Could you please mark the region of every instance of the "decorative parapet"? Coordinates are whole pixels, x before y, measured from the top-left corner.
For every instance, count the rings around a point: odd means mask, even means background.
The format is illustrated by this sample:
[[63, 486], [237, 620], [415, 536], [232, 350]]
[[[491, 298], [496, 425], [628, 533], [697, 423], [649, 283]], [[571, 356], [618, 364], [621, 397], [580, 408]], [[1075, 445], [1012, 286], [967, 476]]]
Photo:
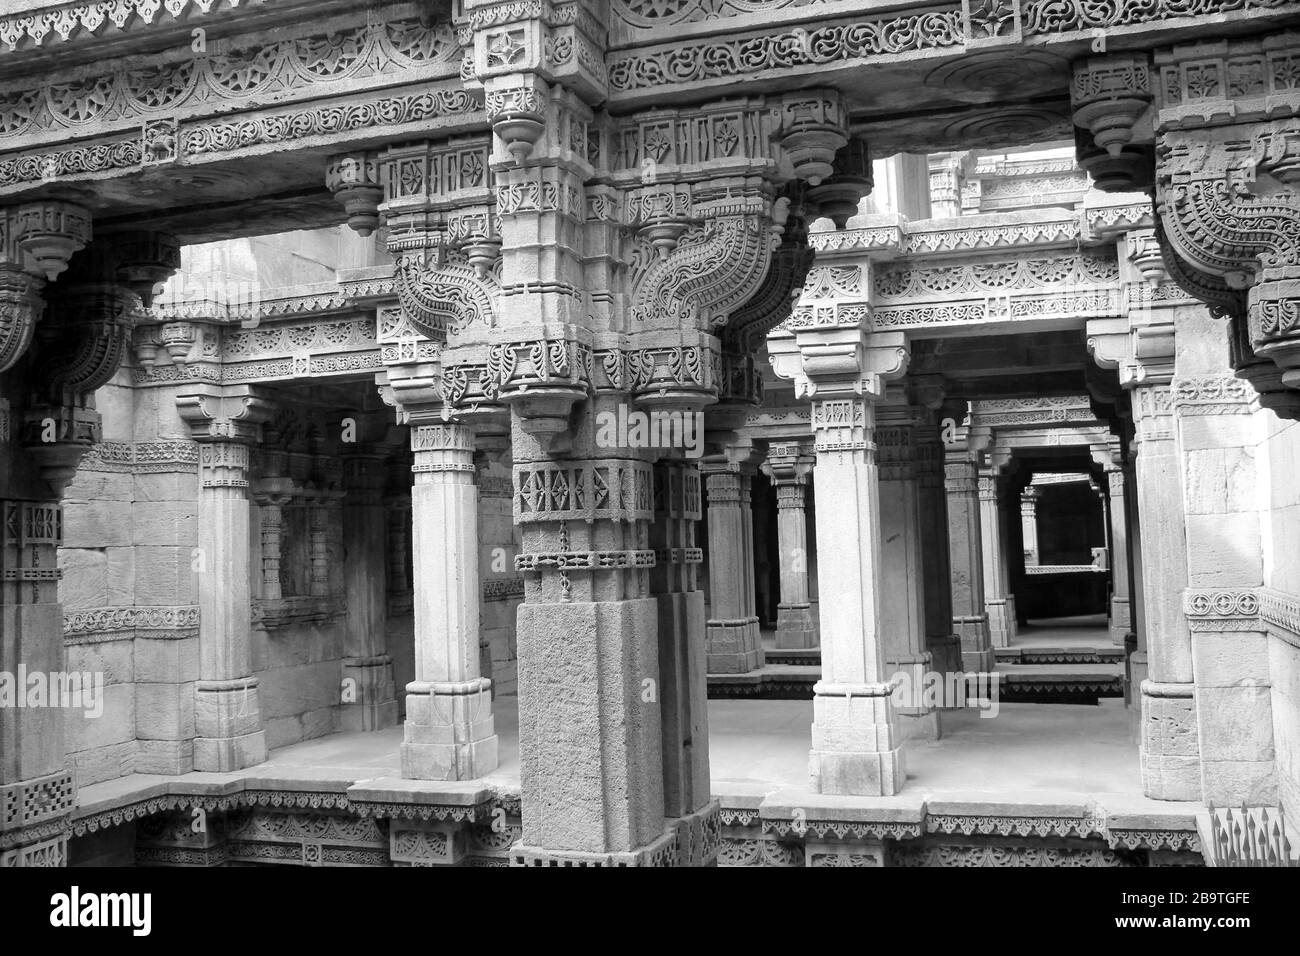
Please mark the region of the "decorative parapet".
[[1124, 315], [1126, 299], [1117, 257], [1110, 248], [1022, 251], [1014, 255], [906, 258], [871, 263], [869, 290], [860, 287], [849, 259], [837, 254], [812, 269], [800, 304], [778, 330], [788, 332], [858, 324], [869, 330], [894, 330], [978, 324], [1058, 323]]
[[1006, 807], [970, 802], [955, 803], [918, 797], [912, 802], [887, 807], [847, 809], [792, 803], [793, 794], [786, 792], [775, 797], [722, 796], [720, 866], [898, 866], [941, 865], [984, 866], [1141, 866], [1137, 853], [1175, 855], [1158, 861], [1198, 864], [1191, 856], [1202, 852], [1194, 814], [1184, 811], [1150, 814], [1109, 811], [1093, 803]]
[[59, 49], [61, 43], [82, 42], [150, 29], [160, 30], [170, 25], [183, 25], [187, 33], [190, 25], [208, 16], [217, 19], [267, 0], [245, 0], [241, 9], [241, 0], [168, 0], [164, 6], [157, 0], [116, 0], [108, 4], [98, 0], [72, 4], [27, 4], [17, 11], [0, 19], [0, 41], [8, 46], [10, 52], [39, 49]]
[[1034, 565], [1025, 567], [1025, 574], [1032, 575], [1068, 574], [1091, 573], [1106, 573], [1108, 569], [1094, 564], [1092, 565]]
[[[67, 819], [76, 804], [76, 788], [72, 772], [60, 771], [55, 773], [0, 786], [0, 866], [16, 865], [15, 856], [24, 853], [23, 849], [12, 849], [18, 844], [27, 844], [58, 838], [62, 857], [62, 837], [67, 828]], [[66, 859], [47, 861], [46, 865], [65, 865]]]

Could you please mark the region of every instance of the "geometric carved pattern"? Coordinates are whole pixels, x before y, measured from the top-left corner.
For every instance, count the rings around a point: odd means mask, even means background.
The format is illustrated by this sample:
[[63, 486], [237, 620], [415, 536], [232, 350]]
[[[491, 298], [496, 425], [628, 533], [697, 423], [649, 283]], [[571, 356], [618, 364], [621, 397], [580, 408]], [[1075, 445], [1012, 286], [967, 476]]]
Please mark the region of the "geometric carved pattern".
[[516, 493], [514, 497], [515, 521], [521, 523], [547, 521], [607, 519], [621, 521], [653, 520], [651, 465], [640, 462], [614, 460], [564, 465], [544, 463], [515, 466]]
[[0, 832], [21, 829], [37, 825], [66, 813], [71, 810], [75, 802], [75, 787], [71, 772], [59, 772], [42, 777], [35, 778], [0, 787]]

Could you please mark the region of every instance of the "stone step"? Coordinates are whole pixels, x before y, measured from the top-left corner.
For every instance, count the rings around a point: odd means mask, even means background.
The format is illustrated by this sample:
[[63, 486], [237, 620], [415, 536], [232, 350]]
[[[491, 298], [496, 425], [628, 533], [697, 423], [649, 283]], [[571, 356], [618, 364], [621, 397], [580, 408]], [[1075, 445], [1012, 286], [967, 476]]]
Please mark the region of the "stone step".
[[[1008, 702], [1071, 703], [1077, 704], [1096, 703], [1100, 698], [1124, 697], [1124, 668], [1122, 663], [1011, 664], [998, 662], [1000, 700]], [[740, 674], [709, 674], [707, 680], [709, 698], [807, 699], [811, 697], [813, 685], [820, 679], [821, 666], [767, 663], [761, 670]]]
[[1061, 647], [1049, 646], [1026, 646], [994, 649], [997, 663], [1034, 665], [1091, 664], [1114, 663], [1122, 664], [1124, 657], [1124, 648], [1115, 645]]

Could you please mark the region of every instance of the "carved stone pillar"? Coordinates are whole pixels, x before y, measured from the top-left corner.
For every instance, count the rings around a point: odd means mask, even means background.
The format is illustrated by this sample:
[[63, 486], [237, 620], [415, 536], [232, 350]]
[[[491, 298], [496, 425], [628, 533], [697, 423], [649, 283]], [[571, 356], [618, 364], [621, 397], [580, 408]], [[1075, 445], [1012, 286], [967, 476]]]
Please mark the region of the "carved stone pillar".
[[1141, 534], [1141, 520], [1138, 508], [1135, 469], [1137, 447], [1135, 442], [1130, 441], [1124, 469], [1125, 500], [1130, 541], [1129, 553], [1131, 558], [1130, 577], [1133, 586], [1130, 591], [1132, 626], [1137, 641], [1128, 661], [1130, 690], [1128, 698], [1128, 706], [1140, 712], [1141, 702], [1139, 688], [1148, 675], [1147, 625], [1144, 604], [1143, 540]]
[[1026, 567], [1033, 567], [1039, 565], [1039, 555], [1037, 513], [1038, 491], [1032, 486], [1028, 486], [1022, 492], [1020, 498], [1020, 511], [1023, 547], [1023, 559]]
[[929, 160], [930, 198], [931, 214], [932, 218], [948, 218], [960, 216], [962, 212], [962, 201], [966, 175], [969, 167], [971, 154], [967, 152], [932, 155]]
[[698, 588], [698, 568], [704, 556], [695, 539], [702, 506], [701, 476], [696, 462], [666, 460], [654, 465], [656, 519], [650, 531], [650, 542], [655, 552], [655, 565], [651, 575], [651, 590], [657, 601], [659, 668], [658, 692], [662, 719], [664, 810], [667, 817], [682, 817], [705, 808], [711, 801], [707, 712], [706, 629], [703, 592]]
[[1107, 448], [1094, 450], [1094, 458], [1104, 469], [1107, 479], [1108, 490], [1105, 512], [1108, 523], [1108, 551], [1112, 582], [1109, 615], [1109, 627], [1113, 644], [1122, 646], [1134, 626], [1129, 592], [1130, 566], [1129, 562], [1130, 550], [1127, 520], [1128, 512], [1125, 496], [1125, 475], [1123, 458], [1118, 441], [1114, 441]]
[[719, 459], [706, 461], [702, 468], [706, 484], [708, 507], [707, 518], [709, 542], [708, 563], [710, 602], [708, 628], [708, 673], [733, 674], [758, 670], [765, 662], [754, 598], [751, 484], [754, 468], [745, 451]]
[[952, 624], [953, 613], [948, 532], [947, 500], [944, 484], [944, 448], [932, 416], [915, 431], [918, 466], [919, 509], [921, 518], [921, 553], [925, 585], [925, 621], [928, 647], [931, 651], [934, 669], [945, 673], [961, 669], [960, 639], [953, 633]]
[[[1148, 678], [1142, 684], [1142, 733], [1140, 745], [1144, 794], [1155, 799], [1188, 800], [1200, 798], [1200, 764], [1190, 636], [1180, 594], [1187, 581], [1186, 523], [1180, 454], [1167, 372], [1156, 368], [1131, 392], [1137, 445], [1136, 476], [1139, 515], [1142, 523], [1144, 611], [1147, 625]], [[1172, 341], [1172, 325], [1166, 335]]]
[[[1140, 754], [1144, 794], [1158, 800], [1201, 800], [1201, 765], [1191, 635], [1181, 596], [1189, 580], [1187, 524], [1182, 452], [1171, 386], [1175, 370], [1176, 332], [1191, 316], [1183, 312], [1185, 296], [1167, 277], [1150, 250], [1154, 236], [1138, 231], [1127, 236], [1129, 253], [1120, 263], [1128, 276], [1131, 311], [1124, 319], [1089, 322], [1089, 347], [1101, 367], [1118, 369], [1121, 384], [1130, 391], [1134, 434], [1131, 454], [1134, 494], [1124, 496], [1135, 508], [1135, 586], [1140, 593], [1139, 652], [1130, 660], [1131, 676], [1140, 683]], [[1203, 348], [1199, 334], [1189, 352]]]
[[879, 477], [875, 438], [875, 402], [884, 392], [884, 379], [903, 375], [908, 357], [906, 339], [899, 333], [867, 333], [855, 324], [798, 332], [791, 338], [769, 337], [769, 351], [776, 374], [795, 380], [797, 394], [811, 394], [819, 501], [816, 527], [820, 592], [823, 596], [821, 616], [822, 679], [814, 686], [814, 719], [810, 768], [813, 788], [822, 793], [889, 795], [902, 788], [905, 774], [892, 698], [893, 684], [887, 681], [885, 640], [881, 629], [883, 575]]
[[953, 628], [961, 640], [963, 670], [969, 672], [987, 673], [993, 671], [994, 657], [990, 638], [989, 617], [985, 602], [983, 534], [979, 488], [978, 450], [968, 443], [971, 429], [960, 425], [955, 430], [956, 438], [945, 446], [945, 491], [947, 495], [950, 566], [952, 584]]
[[818, 637], [811, 610], [809, 596], [809, 559], [807, 545], [807, 516], [805, 505], [807, 484], [812, 472], [814, 460], [810, 447], [797, 444], [773, 444], [770, 448], [763, 469], [775, 486], [778, 505], [777, 521], [780, 585], [776, 641], [776, 648], [808, 648], [818, 646]]
[[341, 722], [344, 730], [376, 730], [396, 724], [399, 709], [394, 686], [392, 657], [386, 652], [387, 604], [385, 513], [382, 497], [386, 477], [385, 458], [380, 454], [350, 456], [344, 462], [345, 497], [343, 504], [344, 571], [347, 605], [345, 655], [342, 664], [343, 693]]
[[938, 738], [940, 720], [932, 701], [927, 704], [924, 688], [928, 673], [932, 670], [932, 656], [927, 647], [919, 481], [916, 430], [925, 415], [923, 410], [907, 404], [901, 383], [889, 385], [885, 401], [877, 409], [876, 443], [880, 477], [881, 615], [887, 679], [902, 681], [894, 699], [902, 737]]
[[[520, 748], [523, 834], [512, 855], [516, 865], [673, 865], [705, 862], [716, 854], [716, 802], [669, 822], [665, 816], [699, 800], [695, 749], [687, 760], [679, 699], [666, 723], [656, 682], [696, 693], [696, 679], [679, 681], [683, 633], [677, 623], [661, 629], [658, 614], [691, 606], [688, 590], [651, 591], [651, 570], [672, 529], [657, 529], [652, 548], [650, 524], [686, 520], [655, 512], [653, 462], [699, 451], [678, 443], [608, 436], [605, 424], [635, 414], [697, 415], [724, 391], [717, 330], [760, 289], [788, 215], [789, 198], [778, 198], [792, 175], [833, 189], [824, 194], [828, 216], [851, 216], [861, 192], [840, 181], [837, 152], [848, 145], [847, 116], [835, 91], [802, 90], [796, 95], [610, 115], [596, 110], [608, 99], [605, 72], [591, 70], [608, 40], [608, 4], [578, 0], [573, 18], [554, 18], [546, 5], [512, 4], [472, 18], [473, 57], [466, 63], [466, 86], [482, 94], [488, 123], [491, 182], [481, 211], [458, 208], [467, 189], [458, 160], [409, 188], [406, 149], [380, 153], [379, 172], [390, 213], [406, 205], [405, 192], [429, 194], [412, 227], [443, 235], [420, 260], [400, 248], [404, 313], [459, 312], [458, 334], [442, 355], [441, 395], [451, 415], [508, 409], [525, 600], [518, 611]], [[692, 796], [665, 792], [665, 740], [678, 767], [692, 763]], [[736, 588], [737, 605], [753, 608], [753, 581]], [[742, 475], [729, 476], [737, 504], [746, 492]], [[674, 659], [661, 668], [660, 647], [670, 641]], [[446, 150], [410, 147], [432, 162]], [[742, 520], [735, 541], [751, 548]], [[389, 245], [405, 242], [389, 221]], [[496, 242], [500, 264], [486, 250]]]
[[981, 469], [978, 480], [980, 509], [981, 553], [985, 593], [984, 604], [988, 617], [990, 640], [993, 648], [1008, 647], [1017, 632], [1014, 608], [1009, 602], [1007, 587], [1007, 560], [1000, 503], [1000, 487], [1001, 477], [997, 468]]
[[250, 638], [250, 561], [248, 477], [250, 446], [260, 440], [260, 423], [267, 418], [271, 407], [252, 387], [208, 387], [177, 397], [178, 410], [200, 445], [199, 544], [193, 565], [199, 576], [200, 642], [199, 680], [196, 684], [194, 770], [225, 772], [259, 764], [266, 758], [257, 680], [252, 674]]
[[281, 569], [283, 529], [283, 508], [293, 497], [287, 487], [288, 479], [275, 479], [263, 479], [255, 483], [252, 490], [252, 498], [259, 507], [260, 529], [260, 552], [261, 596], [263, 601], [278, 601], [282, 599]]
[[482, 777], [498, 765], [498, 740], [495, 730], [489, 680], [480, 677], [479, 644], [479, 601], [477, 489], [474, 484], [474, 434], [467, 426], [449, 423], [426, 424], [416, 421], [410, 430], [415, 484], [411, 493], [414, 560], [415, 680], [407, 686], [405, 737], [401, 747], [402, 775], [410, 779], [461, 780]]

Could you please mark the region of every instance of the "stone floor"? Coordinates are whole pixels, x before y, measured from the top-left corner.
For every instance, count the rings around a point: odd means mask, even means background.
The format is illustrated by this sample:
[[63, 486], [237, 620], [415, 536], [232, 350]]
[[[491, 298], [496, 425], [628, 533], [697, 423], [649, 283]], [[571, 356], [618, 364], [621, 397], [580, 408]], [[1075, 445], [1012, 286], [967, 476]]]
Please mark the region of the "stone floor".
[[[1136, 712], [1124, 708], [1122, 700], [1104, 700], [1097, 706], [1002, 704], [996, 718], [982, 718], [973, 710], [943, 712], [940, 740], [911, 740], [904, 745], [908, 779], [904, 792], [892, 798], [814, 798], [852, 805], [909, 804], [931, 799], [986, 805], [1012, 813], [1016, 807], [1095, 804], [1132, 813], [1187, 813], [1188, 805], [1150, 801], [1141, 796], [1136, 737]], [[364, 781], [376, 786], [454, 794], [485, 788], [517, 792], [519, 781], [516, 702], [512, 697], [495, 701], [501, 760], [500, 767], [481, 781], [457, 783], [399, 781], [398, 747], [403, 734], [400, 727], [370, 733], [342, 733], [277, 749], [264, 764], [231, 774], [196, 773], [177, 778], [135, 775], [82, 789], [79, 801], [83, 808], [123, 803], [139, 793], [165, 786], [171, 792], [239, 785], [302, 789], [329, 783], [332, 789]], [[806, 791], [812, 701], [760, 700], [714, 700], [709, 707], [713, 793], [726, 804]]]
[[1090, 647], [1111, 647], [1112, 643], [1105, 615], [1094, 615], [1044, 619], [1033, 619], [1026, 624], [1018, 627], [1016, 636], [1009, 644], [1013, 647], [1042, 647], [1063, 648]]

